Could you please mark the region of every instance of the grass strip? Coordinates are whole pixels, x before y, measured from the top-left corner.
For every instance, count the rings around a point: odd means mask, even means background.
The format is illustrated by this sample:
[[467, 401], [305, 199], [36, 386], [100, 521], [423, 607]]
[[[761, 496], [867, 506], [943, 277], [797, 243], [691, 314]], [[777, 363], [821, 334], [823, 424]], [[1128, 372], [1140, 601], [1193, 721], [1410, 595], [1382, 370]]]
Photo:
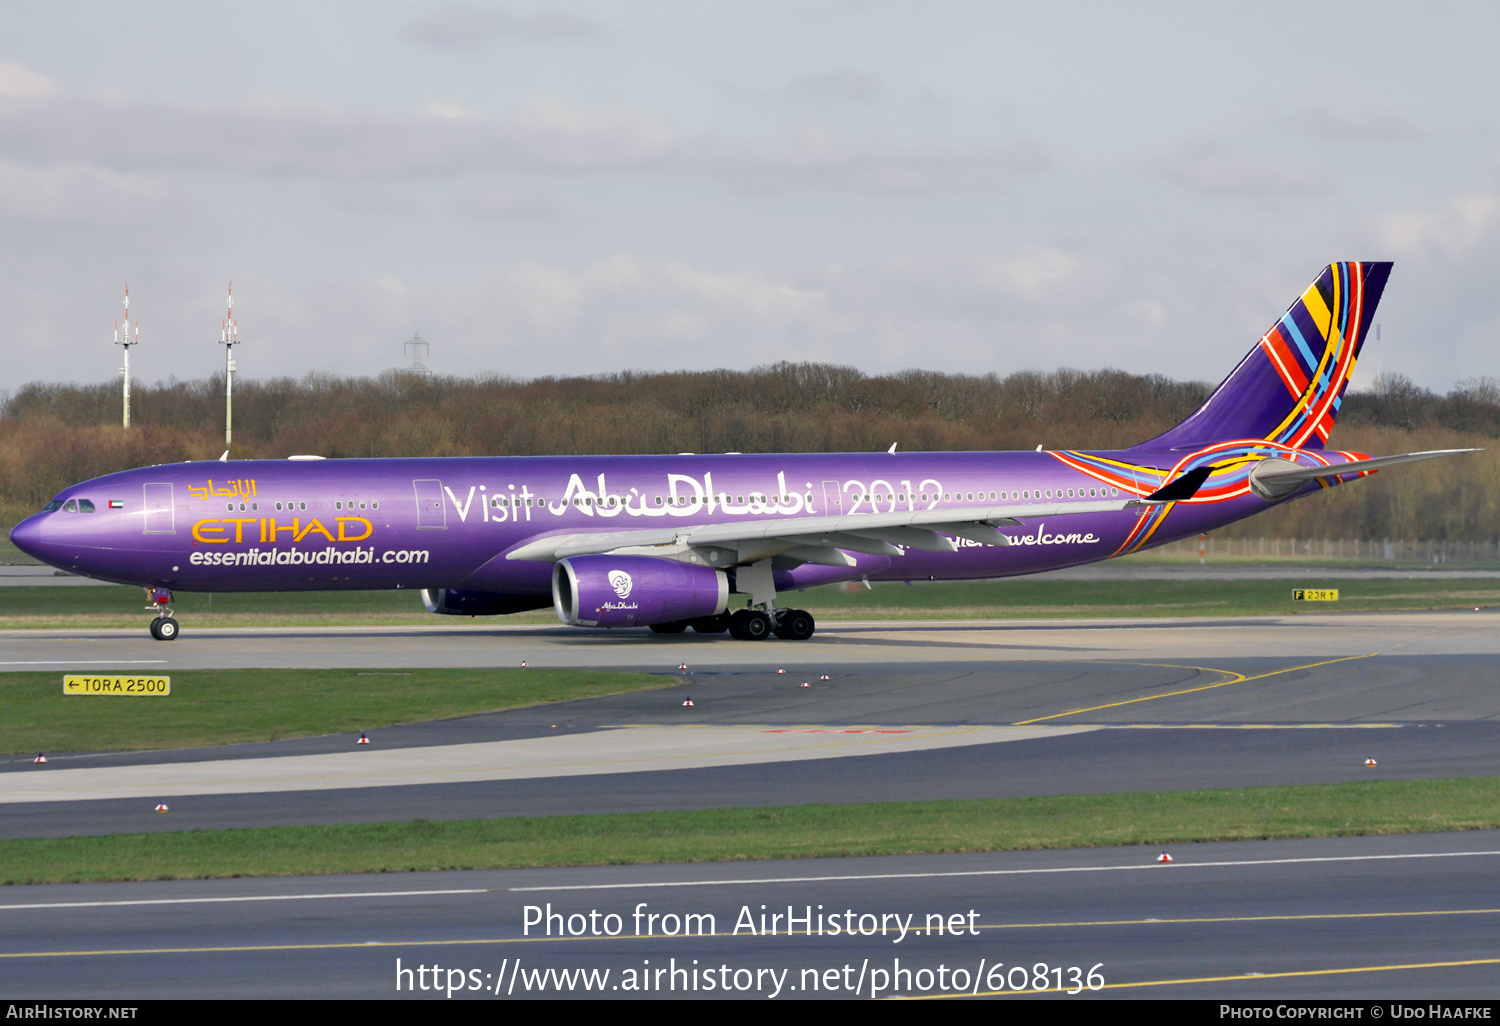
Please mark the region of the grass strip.
[[[135, 750], [265, 741], [349, 731], [676, 685], [676, 677], [614, 671], [498, 668], [284, 669], [172, 670], [170, 694], [161, 698], [62, 694], [63, 671], [0, 673], [0, 752]], [[89, 667], [91, 673], [135, 672]]]
[[840, 805], [816, 805], [718, 810], [214, 830], [0, 841], [0, 883], [13, 884], [721, 861], [1064, 848], [1447, 831], [1500, 828], [1500, 777], [1144, 793]]

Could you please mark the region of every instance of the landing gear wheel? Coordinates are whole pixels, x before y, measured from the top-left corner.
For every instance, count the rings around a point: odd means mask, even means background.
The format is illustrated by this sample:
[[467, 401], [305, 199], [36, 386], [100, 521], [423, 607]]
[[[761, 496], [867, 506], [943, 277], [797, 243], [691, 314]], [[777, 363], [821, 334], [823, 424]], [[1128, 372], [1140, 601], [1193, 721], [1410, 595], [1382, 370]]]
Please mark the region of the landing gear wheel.
[[159, 626], [163, 617], [157, 617], [150, 622], [149, 627], [149, 631], [154, 640], [161, 640], [161, 636], [159, 632]]
[[150, 625], [152, 635], [156, 640], [169, 641], [176, 640], [179, 632], [179, 626], [176, 620], [170, 617], [157, 617]]
[[684, 632], [688, 625], [688, 621], [672, 621], [663, 623], [653, 624], [649, 625], [651, 631], [661, 634], [676, 634]]
[[812, 636], [815, 630], [815, 621], [810, 613], [800, 610], [788, 610], [781, 617], [775, 629], [776, 634], [781, 638], [789, 640], [807, 640]]
[[732, 636], [740, 640], [763, 640], [771, 634], [773, 626], [770, 616], [760, 610], [737, 610], [731, 617], [729, 629]]
[[689, 622], [696, 633], [714, 634], [723, 633], [730, 629], [731, 614], [721, 613], [713, 616], [697, 618]]

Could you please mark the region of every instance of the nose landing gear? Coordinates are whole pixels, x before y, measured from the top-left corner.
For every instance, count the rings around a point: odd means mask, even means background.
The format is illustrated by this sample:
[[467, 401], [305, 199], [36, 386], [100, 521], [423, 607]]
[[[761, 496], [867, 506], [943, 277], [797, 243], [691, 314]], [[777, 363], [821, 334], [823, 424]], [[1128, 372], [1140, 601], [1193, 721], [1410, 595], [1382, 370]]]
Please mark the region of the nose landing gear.
[[166, 588], [146, 588], [148, 603], [147, 609], [159, 614], [150, 622], [149, 629], [152, 637], [157, 640], [168, 641], [176, 640], [179, 632], [179, 625], [172, 615], [170, 590]]

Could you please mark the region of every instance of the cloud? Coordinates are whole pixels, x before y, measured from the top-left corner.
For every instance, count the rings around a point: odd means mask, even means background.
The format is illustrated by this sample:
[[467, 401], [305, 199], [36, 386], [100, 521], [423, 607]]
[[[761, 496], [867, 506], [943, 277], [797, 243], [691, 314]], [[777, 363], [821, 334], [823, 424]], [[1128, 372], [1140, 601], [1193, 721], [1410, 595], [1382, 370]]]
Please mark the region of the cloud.
[[807, 125], [778, 146], [763, 150], [701, 145], [694, 150], [697, 163], [747, 190], [769, 192], [809, 188], [880, 194], [919, 194], [1000, 191], [1015, 177], [1052, 170], [1051, 154], [1032, 142], [982, 150], [957, 150], [941, 147], [895, 147], [879, 144], [850, 144], [819, 127]]
[[1491, 193], [1473, 193], [1452, 199], [1433, 210], [1399, 212], [1377, 217], [1372, 232], [1375, 242], [1390, 254], [1425, 259], [1435, 258], [1447, 262], [1462, 260], [1494, 242], [1500, 233], [1500, 198]]
[[50, 95], [56, 91], [52, 80], [21, 65], [11, 62], [0, 62], [0, 98], [18, 98], [44, 96]]
[[542, 40], [565, 40], [597, 37], [603, 34], [600, 28], [591, 22], [564, 12], [540, 11], [520, 17], [503, 9], [451, 2], [437, 4], [425, 15], [409, 22], [402, 28], [401, 35], [409, 41], [433, 48], [448, 50], [478, 50], [498, 38], [520, 38]]
[[560, 216], [560, 209], [554, 201], [542, 196], [521, 194], [504, 187], [478, 187], [462, 191], [455, 199], [454, 206], [460, 215], [490, 220], [552, 220]]
[[29, 165], [89, 164], [123, 174], [221, 172], [267, 176], [297, 176], [335, 180], [408, 180], [446, 178], [477, 172], [606, 172], [651, 170], [716, 179], [750, 191], [826, 190], [897, 195], [1000, 191], [1016, 177], [1051, 170], [1052, 156], [1036, 142], [970, 149], [849, 142], [813, 124], [770, 146], [745, 146], [705, 137], [682, 138], [667, 121], [648, 111], [618, 103], [585, 109], [548, 95], [530, 98], [502, 118], [450, 103], [433, 102], [408, 112], [368, 112], [283, 97], [253, 97], [222, 101], [139, 100], [125, 97], [36, 92], [0, 99], [0, 152]]
[[785, 90], [787, 97], [795, 102], [808, 103], [842, 103], [868, 105], [878, 102], [884, 95], [884, 85], [880, 76], [871, 73], [855, 71], [836, 71], [804, 75], [790, 81]]
[[32, 93], [20, 98], [0, 99], [0, 152], [35, 163], [87, 163], [121, 170], [218, 171], [272, 175], [302, 175], [341, 179], [415, 178], [454, 175], [468, 171], [522, 168], [580, 171], [630, 168], [661, 159], [676, 145], [675, 133], [665, 121], [646, 112], [619, 104], [585, 110], [548, 96], [530, 99], [510, 118], [491, 117], [451, 105], [432, 104], [412, 113], [369, 113], [285, 98], [259, 97], [222, 102], [143, 101], [128, 98]]
[[1346, 141], [1405, 141], [1421, 137], [1426, 134], [1403, 115], [1389, 111], [1370, 112], [1357, 115], [1314, 107], [1300, 118], [1300, 127], [1309, 135]]
[[1204, 195], [1253, 197], [1280, 197], [1309, 195], [1328, 192], [1332, 186], [1326, 176], [1308, 173], [1295, 167], [1248, 158], [1205, 154], [1178, 158], [1162, 162], [1159, 170], [1165, 178], [1187, 191]]
[[670, 153], [677, 141], [672, 128], [660, 118], [635, 108], [618, 105], [582, 110], [554, 98], [537, 96], [523, 104], [508, 131], [517, 151], [526, 160], [539, 166], [581, 170], [632, 166], [658, 161]]
[[72, 224], [77, 225], [124, 225], [157, 218], [170, 213], [182, 201], [173, 187], [159, 176], [125, 174], [78, 163], [32, 166], [0, 159], [0, 223]]
[[[1126, 295], [1119, 278], [1062, 249], [1037, 248], [1002, 254], [955, 254], [940, 258], [873, 263], [833, 270], [727, 271], [627, 253], [573, 266], [527, 261], [503, 264], [462, 280], [345, 280], [256, 291], [262, 335], [285, 340], [285, 353], [266, 357], [286, 373], [307, 369], [311, 353], [329, 369], [367, 373], [398, 363], [400, 325], [416, 325], [432, 343], [432, 366], [439, 371], [494, 372], [523, 376], [598, 372], [630, 368], [664, 369], [745, 366], [783, 359], [854, 363], [868, 370], [894, 370], [914, 366], [982, 371], [1118, 363], [1105, 344], [1086, 342], [1115, 320]], [[333, 350], [306, 347], [306, 338], [332, 339]]]

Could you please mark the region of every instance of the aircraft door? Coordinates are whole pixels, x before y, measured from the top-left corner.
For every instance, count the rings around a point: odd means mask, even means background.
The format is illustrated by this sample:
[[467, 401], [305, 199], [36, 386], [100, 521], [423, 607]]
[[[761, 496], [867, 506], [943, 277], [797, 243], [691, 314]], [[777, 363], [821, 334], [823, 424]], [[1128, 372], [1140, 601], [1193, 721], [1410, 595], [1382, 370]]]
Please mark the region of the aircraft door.
[[413, 481], [418, 513], [417, 529], [446, 529], [446, 508], [443, 501], [441, 481], [435, 479], [418, 479]]
[[175, 512], [172, 482], [143, 483], [143, 534], [175, 534]]
[[840, 482], [833, 480], [823, 480], [822, 484], [823, 496], [823, 509], [821, 515], [828, 516], [842, 515], [844, 511], [842, 507], [842, 491]]

